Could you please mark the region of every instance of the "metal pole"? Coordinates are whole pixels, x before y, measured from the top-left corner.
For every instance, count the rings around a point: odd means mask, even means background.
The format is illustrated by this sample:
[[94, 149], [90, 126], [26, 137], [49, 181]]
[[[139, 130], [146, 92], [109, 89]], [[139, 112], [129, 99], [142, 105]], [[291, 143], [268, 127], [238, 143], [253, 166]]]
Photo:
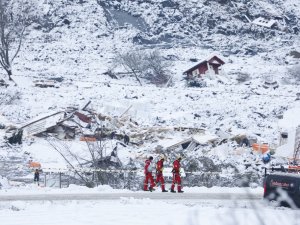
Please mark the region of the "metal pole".
[[47, 180], [46, 174], [45, 172], [44, 185], [45, 188], [47, 184], [46, 178]]
[[59, 174], [59, 188], [61, 189], [62, 188], [61, 181], [62, 175], [60, 171]]
[[267, 168], [265, 166], [265, 174], [264, 174], [266, 178], [267, 172]]
[[126, 188], [126, 184], [125, 171], [123, 173], [123, 188], [125, 189]]

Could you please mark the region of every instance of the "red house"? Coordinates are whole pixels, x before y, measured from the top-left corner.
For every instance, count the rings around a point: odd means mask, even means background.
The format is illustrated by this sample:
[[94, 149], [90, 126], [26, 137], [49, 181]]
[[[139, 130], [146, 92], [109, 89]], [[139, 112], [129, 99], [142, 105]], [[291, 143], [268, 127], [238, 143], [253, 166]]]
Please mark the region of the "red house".
[[200, 77], [201, 77], [202, 74], [210, 73], [211, 74], [220, 74], [220, 67], [226, 63], [218, 57], [216, 56], [215, 56], [208, 58], [208, 59], [201, 62], [189, 69], [184, 72], [183, 74], [187, 75], [187, 78]]

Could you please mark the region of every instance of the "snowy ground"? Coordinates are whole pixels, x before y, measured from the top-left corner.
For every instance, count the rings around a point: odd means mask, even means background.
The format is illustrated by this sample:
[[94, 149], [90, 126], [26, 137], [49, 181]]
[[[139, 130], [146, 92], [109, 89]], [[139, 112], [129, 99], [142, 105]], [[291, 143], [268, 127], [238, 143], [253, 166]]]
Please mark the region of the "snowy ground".
[[[179, 199], [169, 198], [162, 200], [151, 198], [151, 194], [157, 193], [148, 193], [150, 197], [146, 198], [134, 197], [121, 197], [129, 193], [136, 194], [140, 194], [144, 192], [133, 192], [126, 190], [114, 190], [107, 186], [101, 186], [91, 189], [74, 185], [66, 189], [59, 189], [43, 188], [33, 185], [17, 189], [11, 188], [0, 191], [0, 198], [6, 195], [13, 194], [22, 196], [30, 194], [35, 195], [46, 194], [46, 196], [52, 194], [90, 194], [94, 193], [111, 194], [120, 194], [120, 198], [116, 200], [86, 200], [78, 201], [74, 200], [68, 201], [51, 201], [47, 200], [39, 201], [0, 201], [0, 212], [1, 224], [8, 225], [62, 225], [100, 225], [128, 225], [142, 224], [145, 225], [151, 224], [170, 225], [206, 225], [211, 224], [216, 225], [220, 224], [225, 225], [240, 224], [238, 225], [287, 224], [291, 224], [296, 225], [300, 215], [299, 211], [285, 208], [278, 208], [266, 203], [261, 199], [252, 200], [230, 199], [225, 200], [207, 199], [185, 199], [185, 195], [191, 193], [214, 194], [226, 193], [237, 194], [241, 193], [262, 194], [262, 188], [220, 188], [216, 187], [210, 188], [199, 187], [189, 188], [185, 188], [186, 193], [179, 195], [169, 193], [169, 196], [177, 195]], [[163, 196], [165, 193], [158, 193]]]
[[249, 201], [234, 201], [204, 200], [197, 202], [192, 200], [188, 201], [172, 200], [154, 200], [147, 198], [143, 199], [129, 198], [121, 198], [118, 200], [90, 201], [42, 201], [28, 202], [24, 201], [10, 202], [0, 202], [0, 212], [1, 224], [10, 225], [42, 225], [83, 225], [87, 224], [92, 225], [100, 224], [107, 225], [119, 225], [117, 224], [130, 225], [141, 224], [146, 225], [150, 224], [171, 225], [198, 225], [202, 224], [207, 225], [211, 224], [214, 225], [230, 225], [234, 224], [245, 225], [255, 225], [270, 224], [275, 225], [288, 224], [297, 225], [299, 220], [299, 211], [285, 208], [277, 208], [272, 206], [268, 206], [262, 201], [253, 202]]
[[234, 224], [245, 225], [256, 225], [271, 224], [275, 225], [290, 224], [294, 225], [299, 224], [299, 211], [283, 208], [275, 208], [271, 206], [266, 206], [261, 202], [253, 204], [250, 202], [236, 202], [204, 201], [200, 203], [173, 201], [174, 202], [148, 199], [123, 198], [113, 201], [71, 201], [57, 202], [53, 201], [0, 203], [0, 210], [1, 224], [10, 225], [62, 225], [100, 225], [133, 225], [137, 224], [150, 225], [154, 224], [167, 225], [220, 225], [230, 225]]

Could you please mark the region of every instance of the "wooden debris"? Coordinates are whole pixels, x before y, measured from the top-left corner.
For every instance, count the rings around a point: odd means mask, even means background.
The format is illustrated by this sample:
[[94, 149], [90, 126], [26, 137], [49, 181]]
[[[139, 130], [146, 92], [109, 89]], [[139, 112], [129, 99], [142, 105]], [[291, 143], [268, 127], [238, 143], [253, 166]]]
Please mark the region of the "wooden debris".
[[97, 140], [97, 138], [96, 137], [92, 137], [82, 136], [80, 137], [80, 141], [92, 142], [96, 142]]
[[75, 115], [82, 121], [86, 123], [91, 123], [92, 120], [91, 117], [88, 116], [84, 114], [77, 111], [73, 114]]

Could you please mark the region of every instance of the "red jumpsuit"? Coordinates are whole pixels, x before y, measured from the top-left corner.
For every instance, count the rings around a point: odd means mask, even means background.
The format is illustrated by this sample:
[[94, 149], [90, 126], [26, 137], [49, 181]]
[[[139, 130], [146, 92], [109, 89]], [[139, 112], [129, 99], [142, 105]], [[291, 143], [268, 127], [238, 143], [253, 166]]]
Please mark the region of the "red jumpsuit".
[[160, 182], [161, 184], [161, 188], [163, 192], [165, 189], [165, 184], [163, 174], [163, 164], [164, 160], [162, 159], [158, 161], [156, 165], [156, 181], [155, 181], [156, 183]]
[[144, 173], [145, 173], [144, 187], [144, 191], [147, 191], [148, 189], [148, 183], [150, 179], [150, 189], [154, 189], [153, 188], [155, 185], [154, 180], [152, 175], [151, 164], [151, 159], [150, 161], [149, 159], [145, 161]]
[[174, 191], [175, 185], [177, 183], [178, 192], [181, 192], [181, 183], [180, 170], [180, 166], [181, 168], [180, 162], [179, 160], [175, 160], [173, 163], [173, 178], [172, 182], [171, 191]]

